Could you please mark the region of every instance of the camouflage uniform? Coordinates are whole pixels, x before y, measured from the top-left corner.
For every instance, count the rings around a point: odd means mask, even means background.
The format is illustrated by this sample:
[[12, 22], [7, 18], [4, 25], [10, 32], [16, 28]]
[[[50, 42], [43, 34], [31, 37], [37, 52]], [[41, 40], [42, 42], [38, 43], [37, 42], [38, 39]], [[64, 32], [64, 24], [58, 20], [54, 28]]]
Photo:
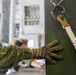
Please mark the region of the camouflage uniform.
[[59, 43], [59, 42], [60, 41], [56, 40], [47, 45], [36, 49], [32, 49], [32, 50], [29, 48], [22, 48], [15, 46], [11, 46], [5, 47], [7, 46], [3, 47], [0, 47], [0, 73], [3, 72], [7, 71], [8, 69], [17, 65], [19, 61], [26, 60], [26, 59], [39, 58], [43, 58], [43, 57], [50, 61], [51, 63], [55, 64], [56, 63], [56, 59], [55, 61], [56, 57], [57, 59], [61, 59], [64, 57], [62, 55], [56, 54], [56, 51], [59, 51], [63, 49], [63, 46], [59, 46], [53, 47]]
[[[8, 70], [6, 69], [13, 67], [18, 64], [19, 61], [26, 59], [32, 58], [31, 50], [28, 48], [20, 48], [15, 46], [11, 46], [5, 47], [7, 46], [3, 47], [0, 47], [0, 68], [1, 70], [0, 71], [4, 72], [6, 71], [4, 70]], [[2, 69], [3, 69], [3, 70], [2, 71]], [[2, 72], [0, 72], [0, 73], [1, 73]]]

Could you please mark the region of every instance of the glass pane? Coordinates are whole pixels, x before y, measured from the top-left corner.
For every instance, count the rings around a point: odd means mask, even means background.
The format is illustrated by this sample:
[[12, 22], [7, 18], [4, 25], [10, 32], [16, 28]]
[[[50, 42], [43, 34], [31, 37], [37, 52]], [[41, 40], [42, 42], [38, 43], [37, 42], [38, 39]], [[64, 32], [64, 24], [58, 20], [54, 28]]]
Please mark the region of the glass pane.
[[40, 14], [40, 9], [38, 5], [34, 5], [32, 6], [26, 6], [24, 7], [25, 13], [25, 18], [24, 22], [25, 20], [25, 25], [39, 25], [40, 21], [40, 16], [39, 12]]

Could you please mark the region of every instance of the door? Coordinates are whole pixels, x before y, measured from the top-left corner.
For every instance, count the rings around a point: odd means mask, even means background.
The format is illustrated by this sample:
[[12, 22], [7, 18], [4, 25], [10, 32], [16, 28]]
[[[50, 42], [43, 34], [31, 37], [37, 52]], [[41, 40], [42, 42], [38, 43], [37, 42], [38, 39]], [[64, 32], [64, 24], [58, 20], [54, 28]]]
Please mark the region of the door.
[[[50, 0], [45, 0], [45, 43], [47, 44], [54, 40], [58, 39], [60, 42], [59, 46], [60, 45], [63, 45], [64, 46], [64, 50], [60, 52], [58, 52], [64, 56], [64, 59], [60, 61], [57, 61], [57, 64], [54, 65], [49, 63], [50, 62], [46, 61], [46, 75], [76, 75], [76, 51], [73, 46], [70, 39], [69, 38], [65, 31], [65, 30], [62, 29], [61, 24], [57, 21], [53, 19], [50, 13], [53, 7], [51, 3], [50, 4]], [[71, 24], [72, 29], [75, 35], [76, 35], [76, 7], [75, 9], [76, 5], [76, 0], [71, 1], [73, 0], [64, 0], [63, 3], [62, 3], [66, 10], [66, 15], [65, 16], [70, 24]]]

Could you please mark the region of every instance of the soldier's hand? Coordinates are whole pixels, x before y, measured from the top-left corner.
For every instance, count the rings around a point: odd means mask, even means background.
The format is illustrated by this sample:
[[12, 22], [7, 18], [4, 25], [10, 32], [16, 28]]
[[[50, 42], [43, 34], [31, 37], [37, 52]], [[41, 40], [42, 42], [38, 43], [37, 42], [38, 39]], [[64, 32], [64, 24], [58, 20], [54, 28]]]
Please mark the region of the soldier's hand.
[[55, 64], [57, 59], [62, 59], [64, 57], [62, 55], [55, 53], [62, 50], [63, 50], [63, 46], [55, 46], [60, 42], [58, 40], [54, 40], [54, 41], [45, 46], [42, 47], [38, 49], [33, 49], [32, 51], [32, 55], [35, 59], [35, 57], [38, 58], [45, 58], [52, 63]]

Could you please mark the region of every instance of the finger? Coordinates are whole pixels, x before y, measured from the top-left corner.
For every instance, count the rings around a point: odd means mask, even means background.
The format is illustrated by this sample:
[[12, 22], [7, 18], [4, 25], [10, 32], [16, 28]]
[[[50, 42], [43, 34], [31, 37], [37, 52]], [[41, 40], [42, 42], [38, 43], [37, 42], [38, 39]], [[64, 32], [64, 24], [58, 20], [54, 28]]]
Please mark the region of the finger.
[[50, 48], [49, 47], [49, 51], [59, 51], [63, 50], [63, 46], [58, 46]]
[[46, 59], [53, 64], [56, 64], [56, 61], [52, 58], [47, 55], [46, 54]]
[[45, 46], [48, 47], [46, 48], [54, 46], [60, 42], [57, 40], [55, 40], [52, 42]]
[[56, 54], [52, 52], [47, 51], [47, 54], [52, 57], [54, 58], [61, 59], [63, 58], [63, 56], [58, 54]]

